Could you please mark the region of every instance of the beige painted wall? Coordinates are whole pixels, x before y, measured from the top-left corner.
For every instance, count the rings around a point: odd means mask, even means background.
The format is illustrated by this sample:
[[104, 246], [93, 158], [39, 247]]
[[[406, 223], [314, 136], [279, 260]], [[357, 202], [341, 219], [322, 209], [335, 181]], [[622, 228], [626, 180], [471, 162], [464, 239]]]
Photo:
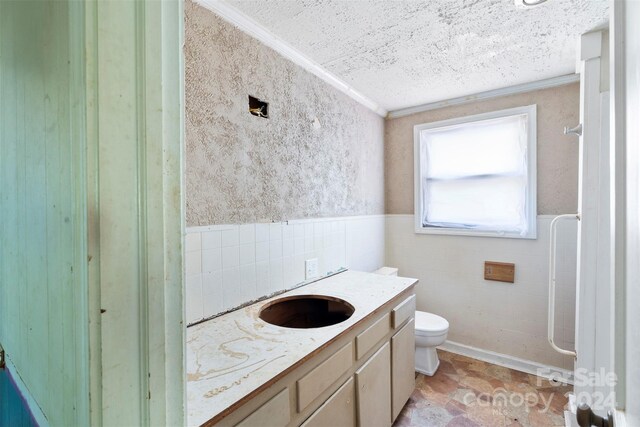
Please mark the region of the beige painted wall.
[[[552, 216], [540, 216], [537, 221], [538, 239], [520, 239], [424, 234], [415, 234], [413, 226], [413, 215], [391, 215], [386, 218], [386, 236], [385, 265], [397, 267], [401, 276], [419, 278], [419, 284], [416, 288], [418, 310], [435, 313], [447, 319], [450, 325], [448, 340], [457, 343], [489, 351], [566, 369], [573, 369], [573, 358], [559, 354], [552, 349], [547, 340], [548, 271], [549, 231]], [[575, 310], [577, 221], [564, 221], [558, 227], [558, 262], [556, 274], [556, 308], [555, 335], [557, 344], [566, 349], [575, 349]], [[515, 263], [515, 283], [506, 283], [484, 280], [484, 264], [486, 260]]]
[[419, 113], [404, 117], [387, 120], [385, 128], [385, 186], [386, 214], [413, 214], [413, 192], [413, 125], [532, 104], [537, 104], [537, 214], [557, 214], [575, 212], [577, 208], [578, 164], [578, 145], [576, 136], [564, 136], [562, 127], [576, 125], [579, 121], [579, 83], [570, 85], [509, 96]]
[[[334, 216], [380, 214], [384, 213], [384, 120], [342, 93], [221, 19], [212, 12], [188, 0], [185, 4], [186, 192], [186, 226], [269, 221]], [[269, 119], [258, 118], [248, 113], [248, 94], [269, 102]], [[316, 130], [312, 123], [316, 116], [322, 127]]]

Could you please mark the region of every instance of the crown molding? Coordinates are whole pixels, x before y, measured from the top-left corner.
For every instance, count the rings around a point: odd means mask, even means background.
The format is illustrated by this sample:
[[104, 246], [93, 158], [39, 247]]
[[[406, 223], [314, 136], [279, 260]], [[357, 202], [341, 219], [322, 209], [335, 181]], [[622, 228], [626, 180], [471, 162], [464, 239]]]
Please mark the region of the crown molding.
[[223, 19], [282, 55], [291, 61], [324, 81], [382, 117], [386, 117], [388, 112], [377, 103], [358, 91], [311, 59], [294, 48], [256, 21], [221, 0], [195, 0], [196, 3], [215, 13]]
[[396, 118], [406, 116], [417, 113], [458, 105], [516, 94], [523, 93], [566, 85], [580, 81], [580, 74], [570, 74], [562, 76], [501, 88], [478, 93], [451, 99], [429, 103], [411, 107], [395, 110], [388, 113], [388, 118]]

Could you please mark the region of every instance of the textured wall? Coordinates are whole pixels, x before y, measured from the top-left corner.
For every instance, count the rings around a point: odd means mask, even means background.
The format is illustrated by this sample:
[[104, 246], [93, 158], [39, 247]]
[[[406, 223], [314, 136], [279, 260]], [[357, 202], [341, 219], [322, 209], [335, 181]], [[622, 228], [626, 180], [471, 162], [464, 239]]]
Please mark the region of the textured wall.
[[413, 125], [532, 104], [537, 104], [537, 206], [538, 214], [558, 214], [575, 212], [577, 208], [578, 168], [578, 145], [576, 136], [564, 136], [562, 127], [576, 125], [579, 121], [579, 83], [575, 84], [483, 101], [418, 113], [408, 116], [387, 120], [385, 130], [385, 186], [386, 214], [412, 214], [414, 209], [413, 140]]
[[[186, 142], [186, 226], [283, 220], [316, 217], [373, 214], [384, 213], [384, 121], [380, 117], [218, 17], [212, 12], [188, 0], [185, 4]], [[269, 102], [269, 119], [258, 118], [248, 113], [248, 94]], [[312, 125], [316, 117], [321, 125], [319, 130]]]

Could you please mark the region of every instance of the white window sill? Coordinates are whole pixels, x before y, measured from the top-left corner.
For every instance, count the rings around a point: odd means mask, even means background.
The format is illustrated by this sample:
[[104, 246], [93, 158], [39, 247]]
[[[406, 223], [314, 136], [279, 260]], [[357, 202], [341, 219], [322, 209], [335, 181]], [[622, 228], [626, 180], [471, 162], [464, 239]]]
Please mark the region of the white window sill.
[[480, 230], [450, 228], [440, 228], [415, 226], [415, 234], [449, 235], [460, 236], [485, 237], [500, 238], [523, 239], [533, 240], [537, 239], [537, 234], [535, 228], [529, 231], [526, 235], [522, 235], [515, 233]]

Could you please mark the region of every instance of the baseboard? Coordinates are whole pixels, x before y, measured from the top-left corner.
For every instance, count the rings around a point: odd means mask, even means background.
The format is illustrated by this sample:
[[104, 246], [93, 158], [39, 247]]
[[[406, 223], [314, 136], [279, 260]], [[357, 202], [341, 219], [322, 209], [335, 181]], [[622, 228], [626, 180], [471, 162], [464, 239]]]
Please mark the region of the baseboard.
[[438, 348], [449, 352], [469, 357], [529, 374], [541, 376], [548, 379], [561, 380], [569, 384], [573, 385], [573, 372], [563, 369], [511, 356], [450, 341], [447, 341]]

